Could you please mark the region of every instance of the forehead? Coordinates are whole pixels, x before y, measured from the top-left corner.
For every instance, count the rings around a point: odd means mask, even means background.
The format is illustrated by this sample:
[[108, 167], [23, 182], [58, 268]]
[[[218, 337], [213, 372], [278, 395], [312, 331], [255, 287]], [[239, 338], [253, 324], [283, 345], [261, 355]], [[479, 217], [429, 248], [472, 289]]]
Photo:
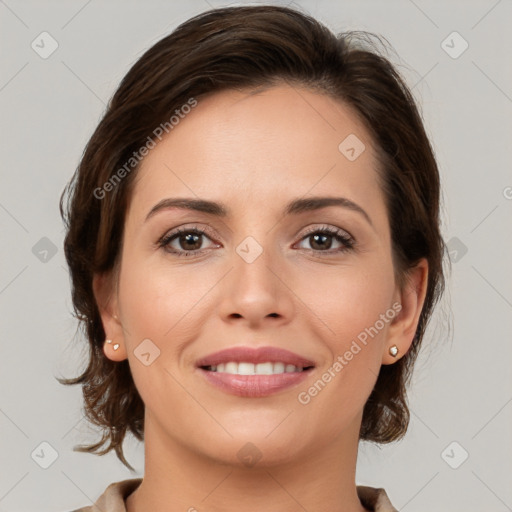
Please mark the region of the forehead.
[[338, 192], [360, 202], [375, 201], [380, 192], [377, 182], [375, 151], [369, 135], [357, 116], [349, 107], [327, 96], [302, 88], [283, 85], [256, 92], [224, 91], [201, 99], [143, 160], [137, 174], [133, 200], [135, 209], [147, 209], [166, 196], [194, 196], [225, 202], [230, 200], [242, 207], [249, 198], [255, 202], [263, 201], [269, 205], [288, 201], [292, 197], [308, 195], [332, 195]]

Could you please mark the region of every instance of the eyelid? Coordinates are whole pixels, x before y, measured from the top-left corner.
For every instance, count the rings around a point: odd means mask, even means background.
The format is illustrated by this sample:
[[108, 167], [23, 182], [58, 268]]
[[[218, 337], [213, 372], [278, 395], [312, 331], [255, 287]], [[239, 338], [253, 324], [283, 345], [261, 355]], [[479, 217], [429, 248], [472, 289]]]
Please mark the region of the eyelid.
[[202, 234], [206, 235], [210, 238], [214, 238], [213, 230], [207, 225], [202, 225], [200, 226], [196, 224], [188, 225], [190, 224], [184, 224], [171, 229], [167, 231], [158, 239], [157, 244], [159, 244], [164, 240], [182, 232], [196, 231]]
[[[159, 238], [158, 242], [167, 237], [172, 236], [186, 230], [194, 231], [195, 230], [202, 232], [213, 238], [216, 236], [208, 225], [199, 226], [196, 222], [191, 225], [186, 224], [178, 226], [166, 232]], [[339, 233], [344, 233], [351, 239], [355, 240], [353, 236], [346, 230], [335, 226], [325, 225], [318, 225], [308, 228], [302, 233], [299, 231], [295, 236], [295, 238], [300, 237], [300, 241], [309, 234], [324, 230]]]
[[321, 225], [317, 225], [310, 228], [307, 228], [305, 232], [300, 235], [301, 240], [308, 235], [321, 231], [328, 231], [332, 233], [341, 234], [345, 234], [349, 238], [355, 242], [355, 238], [347, 230], [334, 226], [325, 224]]

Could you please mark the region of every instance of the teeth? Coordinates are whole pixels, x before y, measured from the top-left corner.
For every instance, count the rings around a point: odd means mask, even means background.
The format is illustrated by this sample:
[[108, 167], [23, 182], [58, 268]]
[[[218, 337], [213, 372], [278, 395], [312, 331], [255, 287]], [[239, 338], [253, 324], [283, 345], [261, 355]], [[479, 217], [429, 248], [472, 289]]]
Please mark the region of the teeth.
[[224, 372], [229, 373], [236, 373], [238, 368], [238, 367], [237, 363], [233, 362], [229, 362], [225, 364]]
[[[268, 363], [263, 363], [255, 365], [255, 373], [261, 375], [271, 375], [274, 373], [273, 368], [273, 364], [270, 362], [266, 362]], [[281, 373], [283, 372], [278, 372]]]
[[[234, 365], [234, 369], [233, 373], [243, 375], [254, 375], [255, 373], [255, 366], [259, 366], [260, 365], [255, 365], [251, 363], [239, 362], [241, 363], [231, 363]], [[228, 371], [227, 366], [231, 364], [227, 362], [226, 367], [226, 374]]]
[[[284, 373], [285, 369], [285, 367], [284, 363], [280, 362], [277, 362], [273, 363], [273, 373]], [[294, 366], [292, 365], [291, 365], [289, 366]]]
[[209, 366], [209, 371], [240, 375], [268, 375], [297, 372], [302, 372], [303, 368], [281, 362], [267, 362], [255, 364], [246, 362], [229, 362], [216, 365]]

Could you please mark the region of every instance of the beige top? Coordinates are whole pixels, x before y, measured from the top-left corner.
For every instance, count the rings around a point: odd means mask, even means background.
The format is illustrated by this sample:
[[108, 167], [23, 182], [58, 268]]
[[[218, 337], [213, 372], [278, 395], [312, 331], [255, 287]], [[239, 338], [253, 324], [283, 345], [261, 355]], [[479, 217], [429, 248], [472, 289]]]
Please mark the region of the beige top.
[[[138, 478], [120, 481], [110, 484], [104, 492], [92, 506], [86, 506], [75, 510], [72, 512], [126, 512], [125, 500], [139, 485], [142, 481], [142, 478]], [[365, 486], [356, 486], [357, 493], [362, 505], [371, 512], [399, 512], [391, 503], [384, 489]]]

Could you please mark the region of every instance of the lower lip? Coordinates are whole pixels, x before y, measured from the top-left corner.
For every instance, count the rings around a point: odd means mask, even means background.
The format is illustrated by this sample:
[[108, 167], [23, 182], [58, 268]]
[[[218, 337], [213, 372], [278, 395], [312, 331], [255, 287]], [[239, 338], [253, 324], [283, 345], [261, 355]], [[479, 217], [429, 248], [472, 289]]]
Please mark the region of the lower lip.
[[215, 372], [206, 370], [199, 368], [200, 371], [209, 382], [220, 389], [230, 394], [246, 397], [263, 397], [271, 395], [300, 383], [308, 377], [313, 369], [303, 371], [269, 375], [238, 375], [220, 372]]

